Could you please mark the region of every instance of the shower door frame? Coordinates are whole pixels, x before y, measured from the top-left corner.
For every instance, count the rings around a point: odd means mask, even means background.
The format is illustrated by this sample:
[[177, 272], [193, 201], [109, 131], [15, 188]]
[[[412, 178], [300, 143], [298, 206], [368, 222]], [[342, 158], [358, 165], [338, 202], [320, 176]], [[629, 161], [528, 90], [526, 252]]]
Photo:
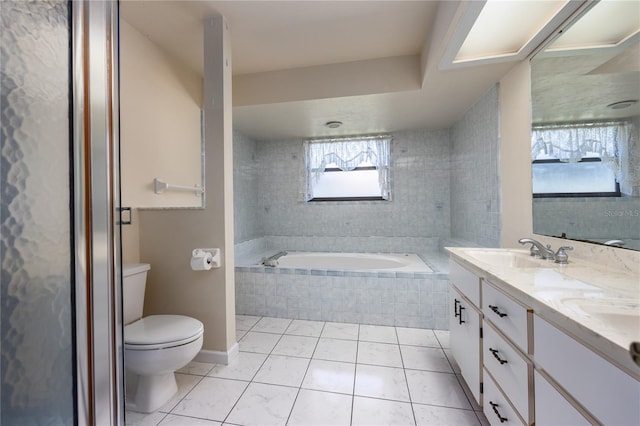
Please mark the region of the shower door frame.
[[74, 238], [75, 312], [76, 418], [77, 424], [124, 424], [124, 369], [123, 348], [120, 207], [119, 110], [118, 86], [119, 80], [118, 45], [119, 6], [117, 0], [69, 1], [72, 8], [72, 39], [71, 43], [72, 67], [73, 170]]

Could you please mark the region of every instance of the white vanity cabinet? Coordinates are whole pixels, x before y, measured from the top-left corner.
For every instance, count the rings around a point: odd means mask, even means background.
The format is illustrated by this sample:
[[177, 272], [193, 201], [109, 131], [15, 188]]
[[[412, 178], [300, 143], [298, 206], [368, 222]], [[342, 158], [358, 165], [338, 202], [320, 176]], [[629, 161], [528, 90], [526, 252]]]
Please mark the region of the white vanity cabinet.
[[469, 387], [477, 403], [482, 405], [481, 384], [482, 380], [481, 375], [481, 340], [480, 336], [482, 321], [481, 313], [478, 307], [480, 295], [480, 278], [453, 261], [450, 265], [450, 320], [449, 324], [451, 349], [464, 379]]
[[[640, 289], [636, 276], [614, 275], [615, 283], [598, 284], [606, 276], [598, 268], [593, 269], [594, 278], [587, 276], [591, 265], [575, 263], [568, 272], [551, 264], [539, 268], [531, 265], [528, 253], [506, 249], [447, 248], [453, 255], [450, 264], [451, 298], [450, 336], [453, 354], [461, 368], [462, 374], [491, 425], [519, 424], [531, 426], [599, 424], [606, 425], [640, 425], [640, 370], [631, 362], [628, 351], [622, 343], [634, 336], [633, 327], [626, 327], [624, 322], [584, 314], [562, 303], [568, 293], [575, 306], [582, 300], [603, 309], [606, 315], [615, 316], [618, 312], [608, 304], [607, 300], [630, 300], [629, 304], [637, 306], [638, 300], [631, 292]], [[623, 298], [619, 291], [627, 291]], [[619, 315], [629, 315], [626, 310]], [[593, 297], [594, 290], [600, 297]]]

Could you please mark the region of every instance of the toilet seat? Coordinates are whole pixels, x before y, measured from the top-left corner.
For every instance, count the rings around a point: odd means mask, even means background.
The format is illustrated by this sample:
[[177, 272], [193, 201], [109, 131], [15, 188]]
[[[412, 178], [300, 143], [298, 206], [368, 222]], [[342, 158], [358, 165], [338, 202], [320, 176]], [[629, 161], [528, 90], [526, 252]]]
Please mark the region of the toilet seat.
[[190, 317], [179, 315], [153, 315], [141, 319], [130, 324], [124, 327], [124, 343], [125, 349], [132, 350], [153, 350], [174, 347], [184, 345], [192, 342], [202, 336], [204, 327], [201, 321]]

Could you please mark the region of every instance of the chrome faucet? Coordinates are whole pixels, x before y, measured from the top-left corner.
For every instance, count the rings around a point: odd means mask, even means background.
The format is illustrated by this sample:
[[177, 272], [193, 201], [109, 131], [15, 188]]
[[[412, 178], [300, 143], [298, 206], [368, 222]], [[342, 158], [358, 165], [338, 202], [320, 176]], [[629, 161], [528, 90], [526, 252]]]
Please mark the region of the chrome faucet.
[[603, 243], [605, 245], [621, 247], [625, 245], [625, 242], [621, 240], [615, 239], [614, 240], [610, 240]]
[[551, 260], [555, 260], [555, 254], [550, 245], [545, 246], [538, 241], [530, 238], [522, 238], [517, 241], [521, 244], [531, 243], [530, 251], [530, 255], [535, 257], [540, 258]]
[[531, 243], [530, 255], [538, 258], [542, 258], [548, 260], [554, 260], [556, 263], [564, 265], [568, 263], [568, 256], [566, 251], [574, 250], [572, 246], [561, 246], [556, 253], [552, 250], [550, 245], [546, 245], [546, 247], [538, 241], [530, 238], [523, 238], [518, 241], [521, 244]]

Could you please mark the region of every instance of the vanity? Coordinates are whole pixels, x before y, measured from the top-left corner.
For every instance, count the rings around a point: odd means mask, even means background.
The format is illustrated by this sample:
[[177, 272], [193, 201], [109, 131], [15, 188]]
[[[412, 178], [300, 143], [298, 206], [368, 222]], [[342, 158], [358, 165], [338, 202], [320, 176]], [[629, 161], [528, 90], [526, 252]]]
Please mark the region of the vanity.
[[612, 270], [585, 260], [571, 259], [567, 265], [560, 265], [549, 260], [533, 258], [527, 250], [468, 248], [446, 248], [450, 255], [450, 345], [462, 376], [491, 424], [516, 425], [578, 425], [585, 424], [640, 425], [640, 367], [633, 362], [629, 352], [631, 341], [640, 341], [640, 280], [637, 273]]

